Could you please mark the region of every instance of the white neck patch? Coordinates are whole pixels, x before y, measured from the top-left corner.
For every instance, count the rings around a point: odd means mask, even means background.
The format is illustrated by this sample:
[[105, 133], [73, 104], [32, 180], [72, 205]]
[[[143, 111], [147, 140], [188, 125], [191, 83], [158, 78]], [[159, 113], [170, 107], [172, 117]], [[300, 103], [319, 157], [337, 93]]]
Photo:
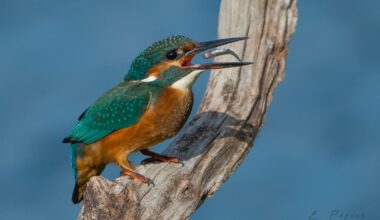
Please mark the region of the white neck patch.
[[177, 89], [184, 90], [188, 90], [193, 84], [202, 71], [205, 71], [203, 70], [194, 70], [189, 74], [172, 84], [171, 87]]
[[140, 81], [144, 82], [151, 82], [157, 80], [157, 77], [153, 76], [150, 76], [146, 78]]

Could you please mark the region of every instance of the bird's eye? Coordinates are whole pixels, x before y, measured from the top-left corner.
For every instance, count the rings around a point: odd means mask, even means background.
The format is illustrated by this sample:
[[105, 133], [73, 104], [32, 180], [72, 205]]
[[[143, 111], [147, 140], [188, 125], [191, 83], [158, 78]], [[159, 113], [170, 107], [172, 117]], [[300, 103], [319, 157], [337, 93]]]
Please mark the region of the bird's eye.
[[167, 52], [166, 56], [168, 59], [172, 60], [176, 59], [177, 55], [177, 50], [175, 49], [173, 50], [172, 50], [168, 52]]

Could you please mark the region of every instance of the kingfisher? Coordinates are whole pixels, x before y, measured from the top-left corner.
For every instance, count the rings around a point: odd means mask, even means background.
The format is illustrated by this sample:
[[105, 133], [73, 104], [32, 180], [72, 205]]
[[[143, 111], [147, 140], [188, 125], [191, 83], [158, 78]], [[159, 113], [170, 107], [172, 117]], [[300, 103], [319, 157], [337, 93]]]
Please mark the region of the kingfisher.
[[193, 64], [192, 59], [199, 53], [227, 44], [246, 39], [245, 37], [230, 38], [204, 42], [198, 42], [187, 37], [179, 35], [174, 35], [154, 43], [134, 59], [123, 81], [116, 85], [101, 96], [85, 111], [81, 114], [76, 125], [68, 136], [62, 142], [71, 144], [71, 164], [74, 171], [75, 183], [71, 201], [76, 204], [82, 200], [86, 188], [86, 184], [92, 176], [100, 175], [107, 164], [114, 163], [121, 168], [121, 176], [127, 176], [140, 184], [153, 184], [152, 180], [136, 172], [133, 166], [128, 160], [128, 156], [133, 152], [139, 151], [151, 160], [173, 163], [181, 163], [177, 158], [158, 154], [149, 150], [153, 146], [177, 134], [184, 125], [190, 114], [193, 103], [193, 97], [192, 86], [202, 71], [207, 70], [241, 66], [251, 64], [250, 62], [229, 62]]

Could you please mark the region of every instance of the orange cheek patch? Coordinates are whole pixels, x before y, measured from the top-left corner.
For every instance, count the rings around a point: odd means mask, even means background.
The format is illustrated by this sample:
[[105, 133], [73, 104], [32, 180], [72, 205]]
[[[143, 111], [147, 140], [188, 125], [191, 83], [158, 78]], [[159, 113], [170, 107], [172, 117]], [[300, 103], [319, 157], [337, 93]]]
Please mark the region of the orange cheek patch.
[[194, 55], [190, 55], [190, 56], [183, 57], [177, 60], [172, 60], [174, 61], [168, 60], [167, 60], [155, 65], [151, 68], [150, 68], [148, 72], [148, 76], [153, 76], [157, 78], [161, 78], [161, 73], [173, 66], [177, 66], [179, 67], [184, 66], [191, 63], [191, 59], [195, 56]]
[[[157, 78], [159, 78], [161, 77], [161, 73], [173, 66], [177, 66], [179, 67], [189, 65], [191, 64], [191, 61], [195, 54], [192, 54], [192, 55], [180, 57], [182, 58], [175, 60], [166, 60], [155, 65], [148, 70], [148, 76], [153, 76]], [[184, 45], [180, 48], [185, 52], [187, 52], [193, 49], [194, 49], [195, 45], [189, 43]]]
[[153, 66], [153, 67], [149, 69], [148, 74], [148, 76], [153, 76], [157, 78], [161, 78], [161, 73], [163, 72], [172, 66], [179, 66], [179, 63], [176, 61], [166, 61], [162, 62]]

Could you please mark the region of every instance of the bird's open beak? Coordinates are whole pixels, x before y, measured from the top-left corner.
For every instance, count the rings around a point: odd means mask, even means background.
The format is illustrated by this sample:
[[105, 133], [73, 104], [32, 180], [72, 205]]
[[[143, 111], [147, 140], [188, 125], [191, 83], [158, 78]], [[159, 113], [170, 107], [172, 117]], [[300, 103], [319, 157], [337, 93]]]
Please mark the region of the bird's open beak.
[[[246, 37], [237, 37], [235, 38], [229, 38], [210, 41], [197, 43], [197, 46], [193, 49], [185, 54], [186, 57], [189, 57], [189, 60], [197, 54], [217, 47], [239, 41], [249, 39]], [[201, 70], [216, 69], [220, 69], [225, 68], [242, 66], [252, 64], [252, 62], [224, 62], [214, 63], [196, 64], [192, 64], [188, 61], [188, 65], [183, 66], [186, 68], [189, 68]]]

